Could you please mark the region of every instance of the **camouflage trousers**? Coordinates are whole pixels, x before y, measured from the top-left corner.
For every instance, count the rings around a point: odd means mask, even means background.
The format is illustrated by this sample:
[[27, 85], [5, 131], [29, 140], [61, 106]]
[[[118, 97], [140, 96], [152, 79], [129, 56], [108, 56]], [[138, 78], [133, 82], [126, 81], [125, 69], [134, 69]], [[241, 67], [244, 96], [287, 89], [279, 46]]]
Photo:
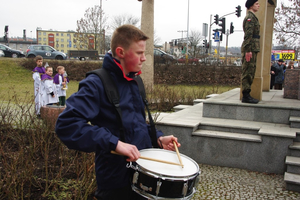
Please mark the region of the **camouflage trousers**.
[[245, 55], [244, 51], [242, 54], [242, 91], [251, 91], [251, 86], [253, 82], [255, 75], [256, 68], [257, 52], [252, 52], [252, 57], [249, 62], [246, 62]]

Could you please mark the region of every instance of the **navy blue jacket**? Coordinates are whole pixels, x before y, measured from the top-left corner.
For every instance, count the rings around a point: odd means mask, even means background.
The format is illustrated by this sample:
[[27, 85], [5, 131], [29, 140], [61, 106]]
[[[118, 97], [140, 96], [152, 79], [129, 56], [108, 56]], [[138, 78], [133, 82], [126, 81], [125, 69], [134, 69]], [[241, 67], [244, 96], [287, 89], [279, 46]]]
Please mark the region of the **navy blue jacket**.
[[[129, 179], [131, 175], [131, 170], [126, 168], [126, 159], [122, 156], [114, 155], [109, 152], [116, 149], [119, 138], [119, 123], [116, 110], [107, 98], [101, 80], [97, 75], [92, 74], [80, 82], [78, 91], [69, 97], [66, 102], [66, 108], [59, 116], [56, 123], [56, 132], [58, 136], [68, 148], [86, 152], [96, 152], [95, 161], [95, 167], [98, 189], [113, 189], [123, 187], [130, 184]], [[150, 128], [145, 121], [145, 109], [143, 101], [139, 93], [137, 82], [132, 77], [137, 73], [132, 73], [126, 76], [124, 74], [122, 68], [118, 60], [114, 59], [110, 54], [106, 54], [103, 64], [103, 68], [108, 69], [117, 85], [120, 95], [120, 105], [122, 112], [122, 116], [125, 133], [125, 141], [136, 146], [139, 150], [152, 147], [150, 136]], [[157, 137], [163, 136], [161, 132], [157, 131]]]

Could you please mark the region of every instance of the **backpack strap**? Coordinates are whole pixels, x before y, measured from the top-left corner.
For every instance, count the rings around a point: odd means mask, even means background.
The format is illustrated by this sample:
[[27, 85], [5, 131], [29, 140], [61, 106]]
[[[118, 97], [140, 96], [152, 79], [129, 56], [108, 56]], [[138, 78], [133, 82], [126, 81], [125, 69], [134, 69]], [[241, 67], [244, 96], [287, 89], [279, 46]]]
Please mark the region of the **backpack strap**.
[[159, 148], [159, 146], [157, 142], [157, 138], [155, 124], [153, 120], [152, 116], [149, 109], [149, 104], [146, 98], [146, 94], [143, 82], [141, 77], [140, 76], [136, 76], [135, 79], [137, 81], [139, 89], [140, 94], [146, 107], [148, 114], [148, 116], [150, 124], [150, 136], [153, 147], [158, 148]]
[[122, 116], [122, 112], [120, 106], [119, 107], [120, 99], [119, 93], [118, 91], [115, 82], [113, 81], [111, 76], [109, 72], [106, 70], [102, 68], [100, 69], [94, 70], [87, 73], [86, 72], [86, 77], [91, 74], [95, 74], [99, 76], [102, 81], [105, 91], [106, 95], [109, 100], [111, 104], [113, 104], [117, 112], [118, 120], [119, 118], [120, 136], [120, 140], [123, 142], [125, 142], [124, 130]]

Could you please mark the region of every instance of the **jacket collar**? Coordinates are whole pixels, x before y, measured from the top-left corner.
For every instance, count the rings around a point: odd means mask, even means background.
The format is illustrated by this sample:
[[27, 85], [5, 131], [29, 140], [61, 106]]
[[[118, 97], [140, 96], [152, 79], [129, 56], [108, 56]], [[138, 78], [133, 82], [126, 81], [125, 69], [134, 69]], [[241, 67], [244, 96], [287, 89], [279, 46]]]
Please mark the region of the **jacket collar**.
[[103, 64], [103, 68], [107, 69], [107, 70], [125, 78], [125, 79], [129, 81], [133, 80], [133, 77], [141, 74], [141, 71], [137, 72], [131, 72], [128, 74], [127, 75], [124, 73], [123, 66], [121, 65], [119, 60], [113, 57], [111, 53], [107, 53], [104, 58]]

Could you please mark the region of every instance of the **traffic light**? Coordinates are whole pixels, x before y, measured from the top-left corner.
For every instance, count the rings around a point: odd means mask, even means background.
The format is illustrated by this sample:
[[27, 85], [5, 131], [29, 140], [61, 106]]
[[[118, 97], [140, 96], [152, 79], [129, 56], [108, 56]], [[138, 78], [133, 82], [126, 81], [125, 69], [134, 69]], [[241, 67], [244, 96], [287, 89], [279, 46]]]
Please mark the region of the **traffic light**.
[[230, 33], [231, 35], [234, 31], [233, 21], [232, 23], [231, 21], [230, 28]]
[[226, 26], [225, 22], [226, 22], [225, 18], [222, 18], [218, 20], [222, 23], [219, 23], [219, 26], [221, 26], [221, 32], [225, 34], [225, 27], [226, 29], [225, 25]]
[[214, 22], [217, 26], [218, 25], [219, 19], [219, 15], [217, 13], [214, 17]]
[[205, 40], [207, 39], [203, 40], [203, 47], [205, 47], [206, 49], [207, 45], [207, 40]]
[[223, 38], [223, 34], [221, 32], [220, 36], [220, 40], [221, 42]]
[[4, 29], [4, 32], [7, 33], [8, 31], [8, 26], [6, 25]]
[[236, 8], [236, 16], [239, 17], [241, 16], [241, 6], [239, 4]]
[[215, 39], [215, 33], [218, 32], [218, 29], [213, 29], [212, 37], [213, 35], [212, 39]]

